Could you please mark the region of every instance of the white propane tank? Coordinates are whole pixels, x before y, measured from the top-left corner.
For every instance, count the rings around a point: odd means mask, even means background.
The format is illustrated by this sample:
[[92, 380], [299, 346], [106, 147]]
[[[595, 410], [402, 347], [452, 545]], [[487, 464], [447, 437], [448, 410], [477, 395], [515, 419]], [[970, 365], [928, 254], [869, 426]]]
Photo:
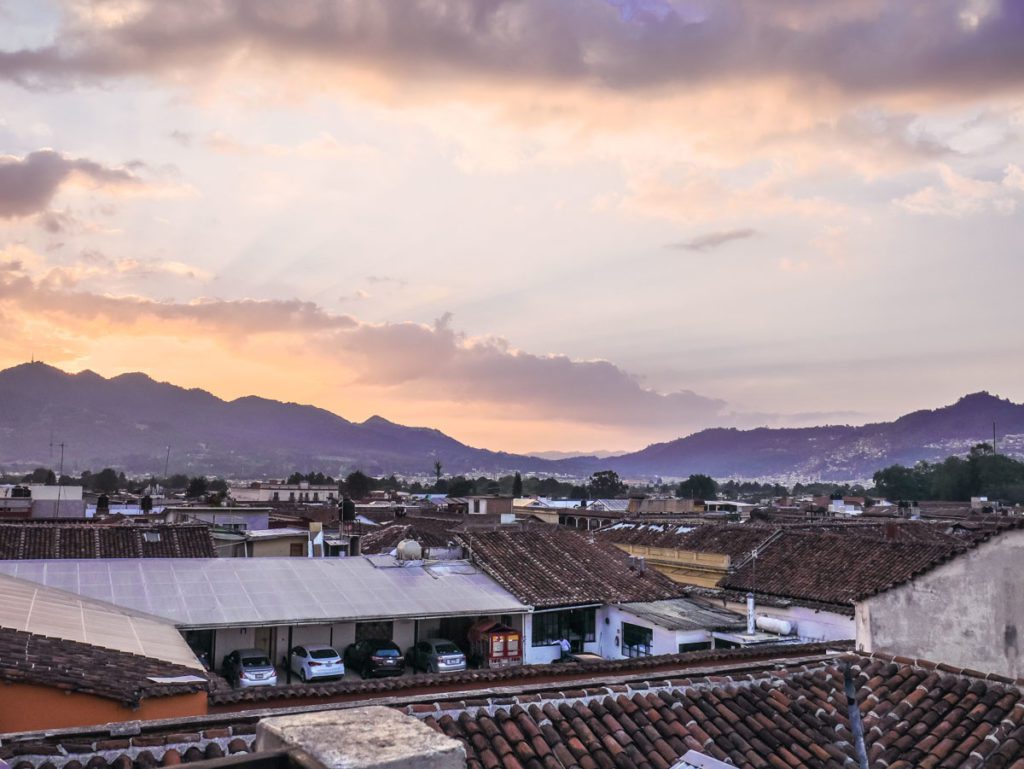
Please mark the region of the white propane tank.
[[755, 622], [758, 629], [768, 632], [780, 635], [792, 635], [792, 623], [789, 621], [771, 617], [763, 616], [757, 616]]
[[403, 539], [396, 545], [396, 557], [402, 561], [407, 561], [420, 560], [422, 557], [422, 547], [415, 539]]

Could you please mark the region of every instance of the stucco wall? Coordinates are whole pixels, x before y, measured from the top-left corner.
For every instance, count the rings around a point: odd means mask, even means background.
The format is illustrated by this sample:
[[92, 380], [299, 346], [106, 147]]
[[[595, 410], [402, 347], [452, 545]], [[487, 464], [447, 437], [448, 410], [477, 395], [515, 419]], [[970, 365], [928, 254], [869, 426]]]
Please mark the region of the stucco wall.
[[[258, 540], [252, 541], [249, 545], [252, 557], [296, 557], [291, 555], [291, 545], [296, 544], [301, 546], [303, 555], [297, 557], [307, 557], [308, 551], [308, 535], [297, 535], [297, 536]], [[319, 553], [319, 545], [316, 553]]]
[[[756, 608], [756, 615], [786, 620], [792, 623], [796, 635], [808, 641], [823, 641], [852, 640], [856, 635], [854, 617], [818, 609], [813, 609], [801, 606], [779, 607], [758, 604]], [[745, 602], [725, 601], [722, 606], [745, 616], [747, 609]]]
[[93, 725], [132, 720], [146, 720], [205, 715], [207, 711], [207, 693], [201, 692], [143, 700], [138, 709], [133, 709], [113, 700], [79, 692], [70, 692], [49, 687], [22, 683], [13, 683], [0, 686], [0, 725], [4, 732], [13, 732]]
[[1024, 675], [1021, 651], [1024, 646], [1024, 529], [1005, 533], [907, 583], [857, 604], [857, 649], [926, 659], [1017, 678]]

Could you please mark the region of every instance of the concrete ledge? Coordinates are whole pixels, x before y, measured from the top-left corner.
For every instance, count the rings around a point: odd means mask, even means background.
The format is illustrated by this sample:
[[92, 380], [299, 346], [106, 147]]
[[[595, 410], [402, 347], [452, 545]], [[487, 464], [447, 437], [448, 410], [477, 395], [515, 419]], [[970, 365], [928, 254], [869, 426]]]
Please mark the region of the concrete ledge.
[[351, 709], [324, 711], [262, 719], [258, 726], [256, 745], [257, 751], [299, 748], [317, 760], [327, 769], [466, 769], [466, 754], [462, 743], [441, 734], [415, 718], [388, 707], [371, 706]]

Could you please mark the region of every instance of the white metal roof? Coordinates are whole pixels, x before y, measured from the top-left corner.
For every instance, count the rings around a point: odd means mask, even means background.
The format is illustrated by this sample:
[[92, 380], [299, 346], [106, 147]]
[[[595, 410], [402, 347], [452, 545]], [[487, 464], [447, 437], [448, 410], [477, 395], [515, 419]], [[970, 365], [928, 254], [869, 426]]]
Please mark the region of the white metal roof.
[[0, 572], [134, 610], [164, 617], [185, 628], [297, 624], [443, 616], [470, 616], [518, 613], [530, 610], [485, 574], [466, 562], [435, 564], [413, 562], [402, 566], [390, 555], [346, 558], [93, 559], [79, 560], [0, 561]]
[[201, 665], [173, 623], [157, 617], [151, 617], [71, 593], [0, 574], [0, 626], [30, 633], [68, 640], [140, 655], [201, 670]]

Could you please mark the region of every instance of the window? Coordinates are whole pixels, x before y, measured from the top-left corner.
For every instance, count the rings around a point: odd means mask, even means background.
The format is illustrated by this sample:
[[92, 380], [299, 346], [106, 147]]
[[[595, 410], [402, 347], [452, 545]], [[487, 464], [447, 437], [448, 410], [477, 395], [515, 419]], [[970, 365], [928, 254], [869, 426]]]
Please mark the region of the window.
[[289, 557], [303, 557], [307, 555], [309, 549], [302, 543], [291, 543], [289, 546]]
[[154, 531], [143, 532], [143, 540], [148, 543], [159, 543], [161, 540], [161, 533]]
[[480, 500], [474, 498], [473, 503], [473, 513], [477, 514], [480, 513]]
[[635, 657], [650, 656], [652, 652], [653, 633], [652, 629], [627, 623], [622, 623], [622, 652], [624, 656], [631, 658]]
[[319, 494], [318, 492], [314, 492], [313, 495], [313, 500], [314, 502], [318, 502], [319, 500]]
[[532, 632], [532, 646], [545, 646], [558, 644], [563, 637], [569, 640], [575, 650], [582, 650], [582, 643], [595, 642], [596, 632], [596, 609], [588, 608], [536, 613], [533, 615]]
[[678, 652], [681, 653], [711, 649], [711, 642], [695, 642], [693, 643], [680, 643], [678, 646]]

